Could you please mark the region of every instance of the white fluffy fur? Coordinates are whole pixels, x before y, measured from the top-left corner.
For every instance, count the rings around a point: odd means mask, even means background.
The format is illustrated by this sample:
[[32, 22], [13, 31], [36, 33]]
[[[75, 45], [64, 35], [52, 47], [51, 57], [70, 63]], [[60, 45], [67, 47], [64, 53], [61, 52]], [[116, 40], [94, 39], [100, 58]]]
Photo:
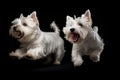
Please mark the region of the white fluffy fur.
[[56, 22], [51, 23], [51, 28], [52, 26], [55, 31], [56, 32], [44, 32], [39, 29], [39, 22], [36, 15], [36, 12], [35, 11], [31, 13], [31, 14], [26, 17], [25, 17], [21, 14], [20, 18], [18, 18], [11, 22], [13, 23], [13, 24], [10, 29], [10, 34], [14, 37], [21, 43], [20, 48], [15, 50], [15, 52], [11, 52], [10, 55], [11, 56], [12, 56], [16, 57], [20, 59], [24, 57], [27, 58], [25, 57], [29, 58], [28, 57], [33, 60], [40, 59], [45, 57], [51, 54], [51, 53], [55, 53], [55, 59], [54, 63], [56, 64], [60, 64], [61, 61], [64, 55], [64, 43], [63, 39], [59, 36], [59, 30], [56, 24], [54, 23]]
[[75, 16], [75, 19], [69, 16], [66, 17], [66, 25], [63, 29], [64, 34], [66, 35], [65, 38], [72, 43], [73, 43], [72, 54], [72, 61], [74, 64], [74, 66], [80, 66], [83, 62], [82, 56], [85, 55], [89, 55], [91, 60], [94, 60], [92, 61], [96, 62], [100, 61], [100, 55], [103, 50], [104, 46], [103, 40], [102, 40], [98, 34], [98, 27], [93, 27], [92, 29], [91, 25], [92, 27], [92, 23], [91, 14], [89, 10], [87, 10], [81, 17], [77, 17], [77, 19]]

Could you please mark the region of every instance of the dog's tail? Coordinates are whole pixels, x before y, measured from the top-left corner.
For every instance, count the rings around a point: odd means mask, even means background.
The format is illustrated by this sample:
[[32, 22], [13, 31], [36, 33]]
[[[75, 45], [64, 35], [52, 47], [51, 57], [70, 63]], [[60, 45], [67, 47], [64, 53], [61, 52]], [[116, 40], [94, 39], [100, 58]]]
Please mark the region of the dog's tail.
[[94, 25], [93, 30], [95, 32], [94, 36], [95, 35], [94, 39], [96, 39], [101, 42], [102, 41], [103, 43], [103, 39], [99, 36], [98, 32], [98, 28], [99, 27], [95, 26]]
[[96, 26], [94, 26], [93, 29], [95, 32], [98, 32], [98, 27]]
[[51, 27], [55, 32], [56, 33], [59, 35], [60, 34], [60, 30], [56, 24], [54, 20], [50, 25]]

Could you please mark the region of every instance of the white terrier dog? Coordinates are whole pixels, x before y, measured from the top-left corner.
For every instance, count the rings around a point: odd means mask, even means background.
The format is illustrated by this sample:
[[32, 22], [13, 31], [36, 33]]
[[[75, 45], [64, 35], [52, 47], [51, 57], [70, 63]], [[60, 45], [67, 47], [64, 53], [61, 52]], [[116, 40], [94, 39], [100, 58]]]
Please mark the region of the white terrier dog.
[[12, 22], [13, 25], [11, 27], [9, 33], [10, 31], [10, 35], [11, 35], [18, 40], [21, 44], [19, 49], [15, 50], [15, 52], [11, 52], [10, 55], [11, 56], [17, 57], [19, 59], [23, 58], [23, 57], [32, 59], [33, 60], [40, 59], [45, 57], [51, 54], [51, 53], [55, 53], [55, 59], [54, 64], [60, 64], [61, 61], [64, 55], [64, 42], [63, 40], [59, 35], [60, 30], [59, 30], [57, 26], [54, 22], [52, 24], [51, 22], [51, 27], [56, 31], [54, 32], [44, 32], [39, 29], [39, 22], [36, 15], [36, 12], [35, 11], [33, 12], [29, 15], [26, 17], [25, 17], [21, 14], [20, 18], [17, 18], [13, 21]]
[[92, 27], [92, 22], [90, 10], [87, 10], [82, 16], [74, 19], [72, 17], [68, 16], [66, 18], [66, 27], [63, 28], [63, 31], [66, 36], [65, 38], [72, 43], [73, 43], [72, 54], [72, 61], [74, 64], [74, 66], [80, 66], [83, 62], [82, 56], [85, 55], [89, 55], [91, 60], [94, 62], [96, 62], [100, 61], [100, 55], [103, 50], [104, 46], [103, 40], [102, 40], [98, 34], [98, 27], [93, 27], [92, 29], [91, 25]]

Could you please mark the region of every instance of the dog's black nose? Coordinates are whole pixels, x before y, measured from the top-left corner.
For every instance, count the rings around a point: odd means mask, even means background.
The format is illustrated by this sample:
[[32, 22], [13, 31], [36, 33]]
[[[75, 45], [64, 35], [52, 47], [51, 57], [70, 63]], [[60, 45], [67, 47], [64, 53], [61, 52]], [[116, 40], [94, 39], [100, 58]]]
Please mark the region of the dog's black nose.
[[73, 32], [76, 30], [73, 28], [71, 28], [70, 31]]
[[16, 26], [12, 28], [14, 29], [12, 30], [17, 31], [17, 27]]

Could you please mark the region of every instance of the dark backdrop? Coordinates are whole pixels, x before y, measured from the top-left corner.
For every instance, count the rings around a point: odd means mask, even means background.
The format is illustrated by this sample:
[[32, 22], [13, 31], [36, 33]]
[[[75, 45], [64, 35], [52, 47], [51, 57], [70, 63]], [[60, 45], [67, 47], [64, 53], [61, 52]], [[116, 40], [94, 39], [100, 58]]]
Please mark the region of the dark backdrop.
[[[112, 45], [114, 38], [112, 38], [114, 33], [112, 27], [115, 24], [112, 24], [114, 20], [113, 21], [114, 16], [113, 16], [115, 11], [116, 12], [114, 8], [111, 8], [111, 4], [105, 2], [101, 0], [100, 1], [94, 0], [87, 0], [89, 1], [83, 0], [78, 0], [80, 1], [72, 0], [66, 0], [66, 2], [61, 0], [54, 0], [56, 1], [50, 0], [37, 0], [25, 2], [23, 1], [19, 1], [15, 0], [17, 1], [11, 1], [11, 3], [8, 2], [7, 1], [1, 2], [0, 19], [0, 28], [1, 26], [0, 33], [0, 37], [1, 35], [0, 42], [0, 62], [1, 70], [0, 72], [5, 72], [5, 74], [18, 73], [20, 72], [25, 73], [38, 72], [43, 74], [45, 72], [46, 76], [47, 74], [56, 73], [54, 74], [61, 73], [64, 77], [65, 78], [70, 78], [74, 75], [88, 75], [100, 77], [102, 76], [109, 77], [114, 73], [111, 71], [117, 71], [114, 69], [115, 64], [117, 60], [113, 54], [113, 49]], [[9, 35], [9, 29], [11, 25], [11, 21], [16, 18], [20, 16], [21, 12], [25, 16], [36, 10], [38, 18], [39, 19], [40, 25], [41, 30], [48, 32], [48, 31], [52, 31], [49, 25], [54, 19], [56, 23], [59, 27], [61, 31], [61, 37], [64, 38], [64, 34], [63, 35], [62, 29], [65, 25], [66, 17], [68, 15], [73, 17], [74, 15], [79, 16], [84, 13], [87, 9], [90, 9], [93, 21], [93, 26], [97, 25], [99, 29], [99, 33], [100, 35], [104, 40], [105, 45], [104, 50], [101, 55], [101, 61], [97, 63], [93, 63], [87, 56], [83, 57], [84, 61], [84, 63], [79, 67], [73, 67], [73, 65], [71, 62], [71, 52], [72, 44], [67, 41], [64, 39], [66, 52], [61, 65], [56, 66], [56, 65], [49, 64], [51, 65], [45, 65], [41, 64], [38, 60], [36, 61], [31, 61], [22, 59], [22, 60], [13, 59], [9, 56], [9, 52], [16, 49], [19, 45], [19, 43], [11, 37]], [[65, 75], [70, 74], [70, 77]], [[9, 5], [5, 4], [7, 2]]]

